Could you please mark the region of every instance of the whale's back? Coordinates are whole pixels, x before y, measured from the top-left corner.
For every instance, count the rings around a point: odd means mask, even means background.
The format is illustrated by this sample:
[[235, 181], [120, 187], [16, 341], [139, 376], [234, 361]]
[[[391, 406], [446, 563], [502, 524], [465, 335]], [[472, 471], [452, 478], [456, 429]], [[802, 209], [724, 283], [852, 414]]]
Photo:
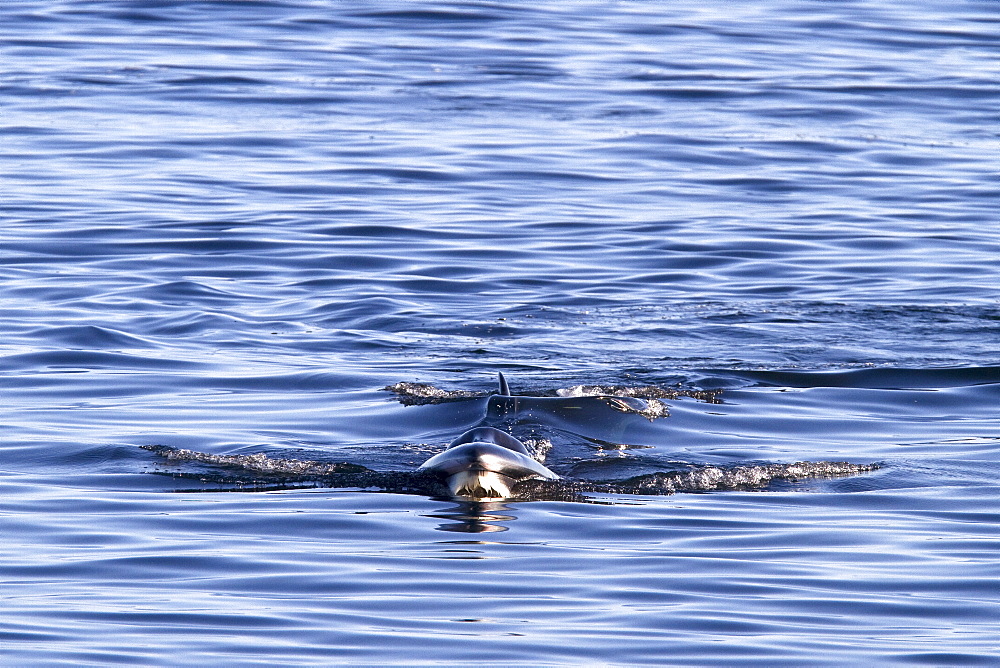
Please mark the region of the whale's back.
[[529, 452], [524, 444], [509, 434], [498, 429], [490, 427], [478, 427], [464, 433], [449, 444], [448, 449], [454, 448], [467, 443], [492, 443], [513, 451], [529, 456]]

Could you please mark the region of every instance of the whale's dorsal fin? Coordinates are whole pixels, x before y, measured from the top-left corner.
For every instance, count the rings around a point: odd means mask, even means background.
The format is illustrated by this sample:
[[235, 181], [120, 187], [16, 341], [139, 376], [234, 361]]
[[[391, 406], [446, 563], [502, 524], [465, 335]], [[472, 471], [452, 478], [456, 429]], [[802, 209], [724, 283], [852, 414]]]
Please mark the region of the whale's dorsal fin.
[[504, 376], [501, 371], [499, 374], [498, 372], [499, 382], [499, 394], [503, 396], [510, 396], [510, 389]]

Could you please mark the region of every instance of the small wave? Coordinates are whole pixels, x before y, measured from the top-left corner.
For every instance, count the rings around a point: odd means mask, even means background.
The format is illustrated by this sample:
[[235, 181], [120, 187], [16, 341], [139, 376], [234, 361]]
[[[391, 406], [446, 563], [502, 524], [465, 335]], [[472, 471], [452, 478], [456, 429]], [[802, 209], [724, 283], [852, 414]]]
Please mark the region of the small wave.
[[458, 391], [452, 391], [440, 389], [428, 384], [418, 383], [400, 382], [383, 388], [384, 391], [388, 391], [395, 394], [400, 403], [407, 406], [433, 404], [472, 399], [487, 396], [488, 392]]
[[881, 469], [879, 464], [853, 464], [846, 462], [819, 461], [784, 464], [765, 464], [728, 467], [712, 466], [697, 466], [685, 471], [661, 472], [637, 476], [619, 481], [604, 481], [600, 482], [565, 480], [556, 481], [526, 480], [514, 487], [515, 500], [548, 500], [594, 502], [587, 494], [604, 494], [662, 496], [685, 493], [764, 490], [778, 482], [793, 483], [808, 479], [834, 478], [861, 474]]
[[685, 471], [669, 472], [660, 472], [638, 476], [609, 484], [609, 491], [616, 490], [620, 493], [661, 495], [684, 492], [762, 489], [775, 482], [796, 482], [807, 479], [843, 477], [874, 471], [881, 467], [877, 464], [853, 464], [846, 462], [831, 462], [827, 461], [811, 462], [802, 461], [788, 464], [776, 463], [728, 467], [704, 466]]
[[140, 448], [153, 452], [169, 461], [185, 461], [202, 463], [220, 467], [229, 467], [268, 475], [312, 477], [340, 474], [353, 474], [371, 471], [363, 466], [346, 462], [324, 462], [308, 460], [273, 458], [261, 453], [245, 455], [219, 455], [159, 445], [147, 445]]
[[0, 369], [7, 371], [32, 371], [57, 370], [64, 371], [73, 369], [86, 370], [102, 369], [159, 370], [173, 370], [199, 368], [203, 366], [202, 362], [155, 357], [113, 352], [81, 350], [48, 350], [44, 351], [17, 354], [0, 357]]
[[[623, 412], [635, 413], [651, 419], [668, 416], [669, 410], [659, 399], [675, 400], [686, 397], [714, 404], [723, 403], [719, 397], [721, 390], [700, 390], [676, 388], [663, 388], [655, 386], [593, 385], [578, 385], [571, 388], [521, 394], [516, 396], [544, 398], [567, 398], [598, 397], [610, 400], [609, 405]], [[447, 390], [423, 383], [400, 382], [381, 389], [394, 393], [398, 401], [406, 406], [444, 403], [485, 397], [492, 393], [483, 391]], [[636, 402], [628, 399], [639, 399], [644, 401]]]
[[602, 396], [629, 397], [644, 399], [663, 399], [674, 400], [686, 397], [714, 404], [723, 403], [719, 396], [722, 390], [701, 390], [674, 388], [663, 388], [651, 385], [641, 386], [607, 385], [580, 385], [569, 388], [557, 390], [556, 394], [561, 397]]
[[667, 405], [655, 398], [648, 398], [630, 394], [620, 394], [602, 391], [606, 389], [630, 389], [598, 386], [580, 386], [568, 390], [559, 390], [558, 395], [562, 398], [590, 397], [596, 399], [603, 400], [609, 407], [624, 413], [633, 413], [644, 417], [652, 421], [653, 420], [670, 416]]
[[171, 462], [191, 464], [204, 464], [223, 472], [189, 470], [155, 470], [150, 472], [198, 482], [198, 488], [178, 490], [184, 492], [207, 491], [265, 491], [311, 487], [345, 488], [383, 492], [446, 496], [449, 490], [437, 477], [423, 472], [377, 472], [360, 465], [344, 462], [326, 462], [270, 457], [261, 453], [249, 455], [218, 455], [160, 445], [145, 445], [140, 447], [156, 454]]
[[48, 327], [39, 328], [31, 334], [49, 345], [57, 344], [70, 348], [81, 348], [94, 350], [105, 349], [123, 349], [156, 348], [157, 344], [149, 340], [111, 328], [92, 325], [68, 325], [70, 326]]
[[[619, 412], [639, 415], [651, 420], [669, 416], [669, 408], [663, 403], [655, 398], [643, 399], [633, 396], [615, 396], [599, 392], [595, 393], [581, 392], [577, 394], [561, 395], [557, 392], [540, 395], [520, 395], [514, 396], [494, 395], [487, 411], [488, 415], [496, 417], [505, 415], [532, 407], [537, 409], [557, 411], [561, 399], [586, 399], [601, 403]], [[393, 392], [400, 403], [407, 406], [435, 404], [481, 398], [492, 394], [487, 392], [459, 391], [444, 390], [428, 384], [400, 382], [383, 388], [383, 390]]]

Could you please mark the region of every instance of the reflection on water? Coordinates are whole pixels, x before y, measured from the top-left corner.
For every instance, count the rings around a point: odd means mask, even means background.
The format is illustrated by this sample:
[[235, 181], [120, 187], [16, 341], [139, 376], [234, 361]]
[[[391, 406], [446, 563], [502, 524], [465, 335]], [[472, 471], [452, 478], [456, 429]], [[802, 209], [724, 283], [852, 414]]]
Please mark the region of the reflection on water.
[[516, 516], [509, 514], [510, 509], [505, 503], [494, 501], [453, 500], [452, 505], [437, 512], [431, 513], [425, 516], [449, 521], [438, 525], [437, 529], [443, 531], [466, 533], [482, 533], [507, 531], [508, 527], [501, 523], [517, 520]]

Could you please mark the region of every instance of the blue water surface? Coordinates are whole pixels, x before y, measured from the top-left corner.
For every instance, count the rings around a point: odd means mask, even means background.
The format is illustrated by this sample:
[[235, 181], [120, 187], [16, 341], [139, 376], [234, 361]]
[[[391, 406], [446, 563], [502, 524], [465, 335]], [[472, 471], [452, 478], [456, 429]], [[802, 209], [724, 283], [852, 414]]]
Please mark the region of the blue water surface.
[[[1000, 489], [1000, 17], [994, 2], [491, 2], [19, 0], [0, 7], [0, 662], [8, 665], [431, 665], [999, 665]], [[479, 419], [499, 370], [524, 394], [576, 396], [581, 386], [721, 391], [716, 404], [688, 396], [661, 399], [670, 416], [652, 420], [603, 412], [510, 422], [509, 429], [546, 446], [546, 462], [571, 479], [612, 480], [698, 465], [725, 467], [804, 461], [879, 463], [877, 472], [697, 494], [592, 494], [585, 499], [473, 503], [379, 490], [225, 485], [210, 468], [170, 462], [138, 446], [159, 445], [208, 453], [354, 462], [382, 472], [409, 471]], [[478, 399], [406, 406], [384, 387], [414, 381]]]

